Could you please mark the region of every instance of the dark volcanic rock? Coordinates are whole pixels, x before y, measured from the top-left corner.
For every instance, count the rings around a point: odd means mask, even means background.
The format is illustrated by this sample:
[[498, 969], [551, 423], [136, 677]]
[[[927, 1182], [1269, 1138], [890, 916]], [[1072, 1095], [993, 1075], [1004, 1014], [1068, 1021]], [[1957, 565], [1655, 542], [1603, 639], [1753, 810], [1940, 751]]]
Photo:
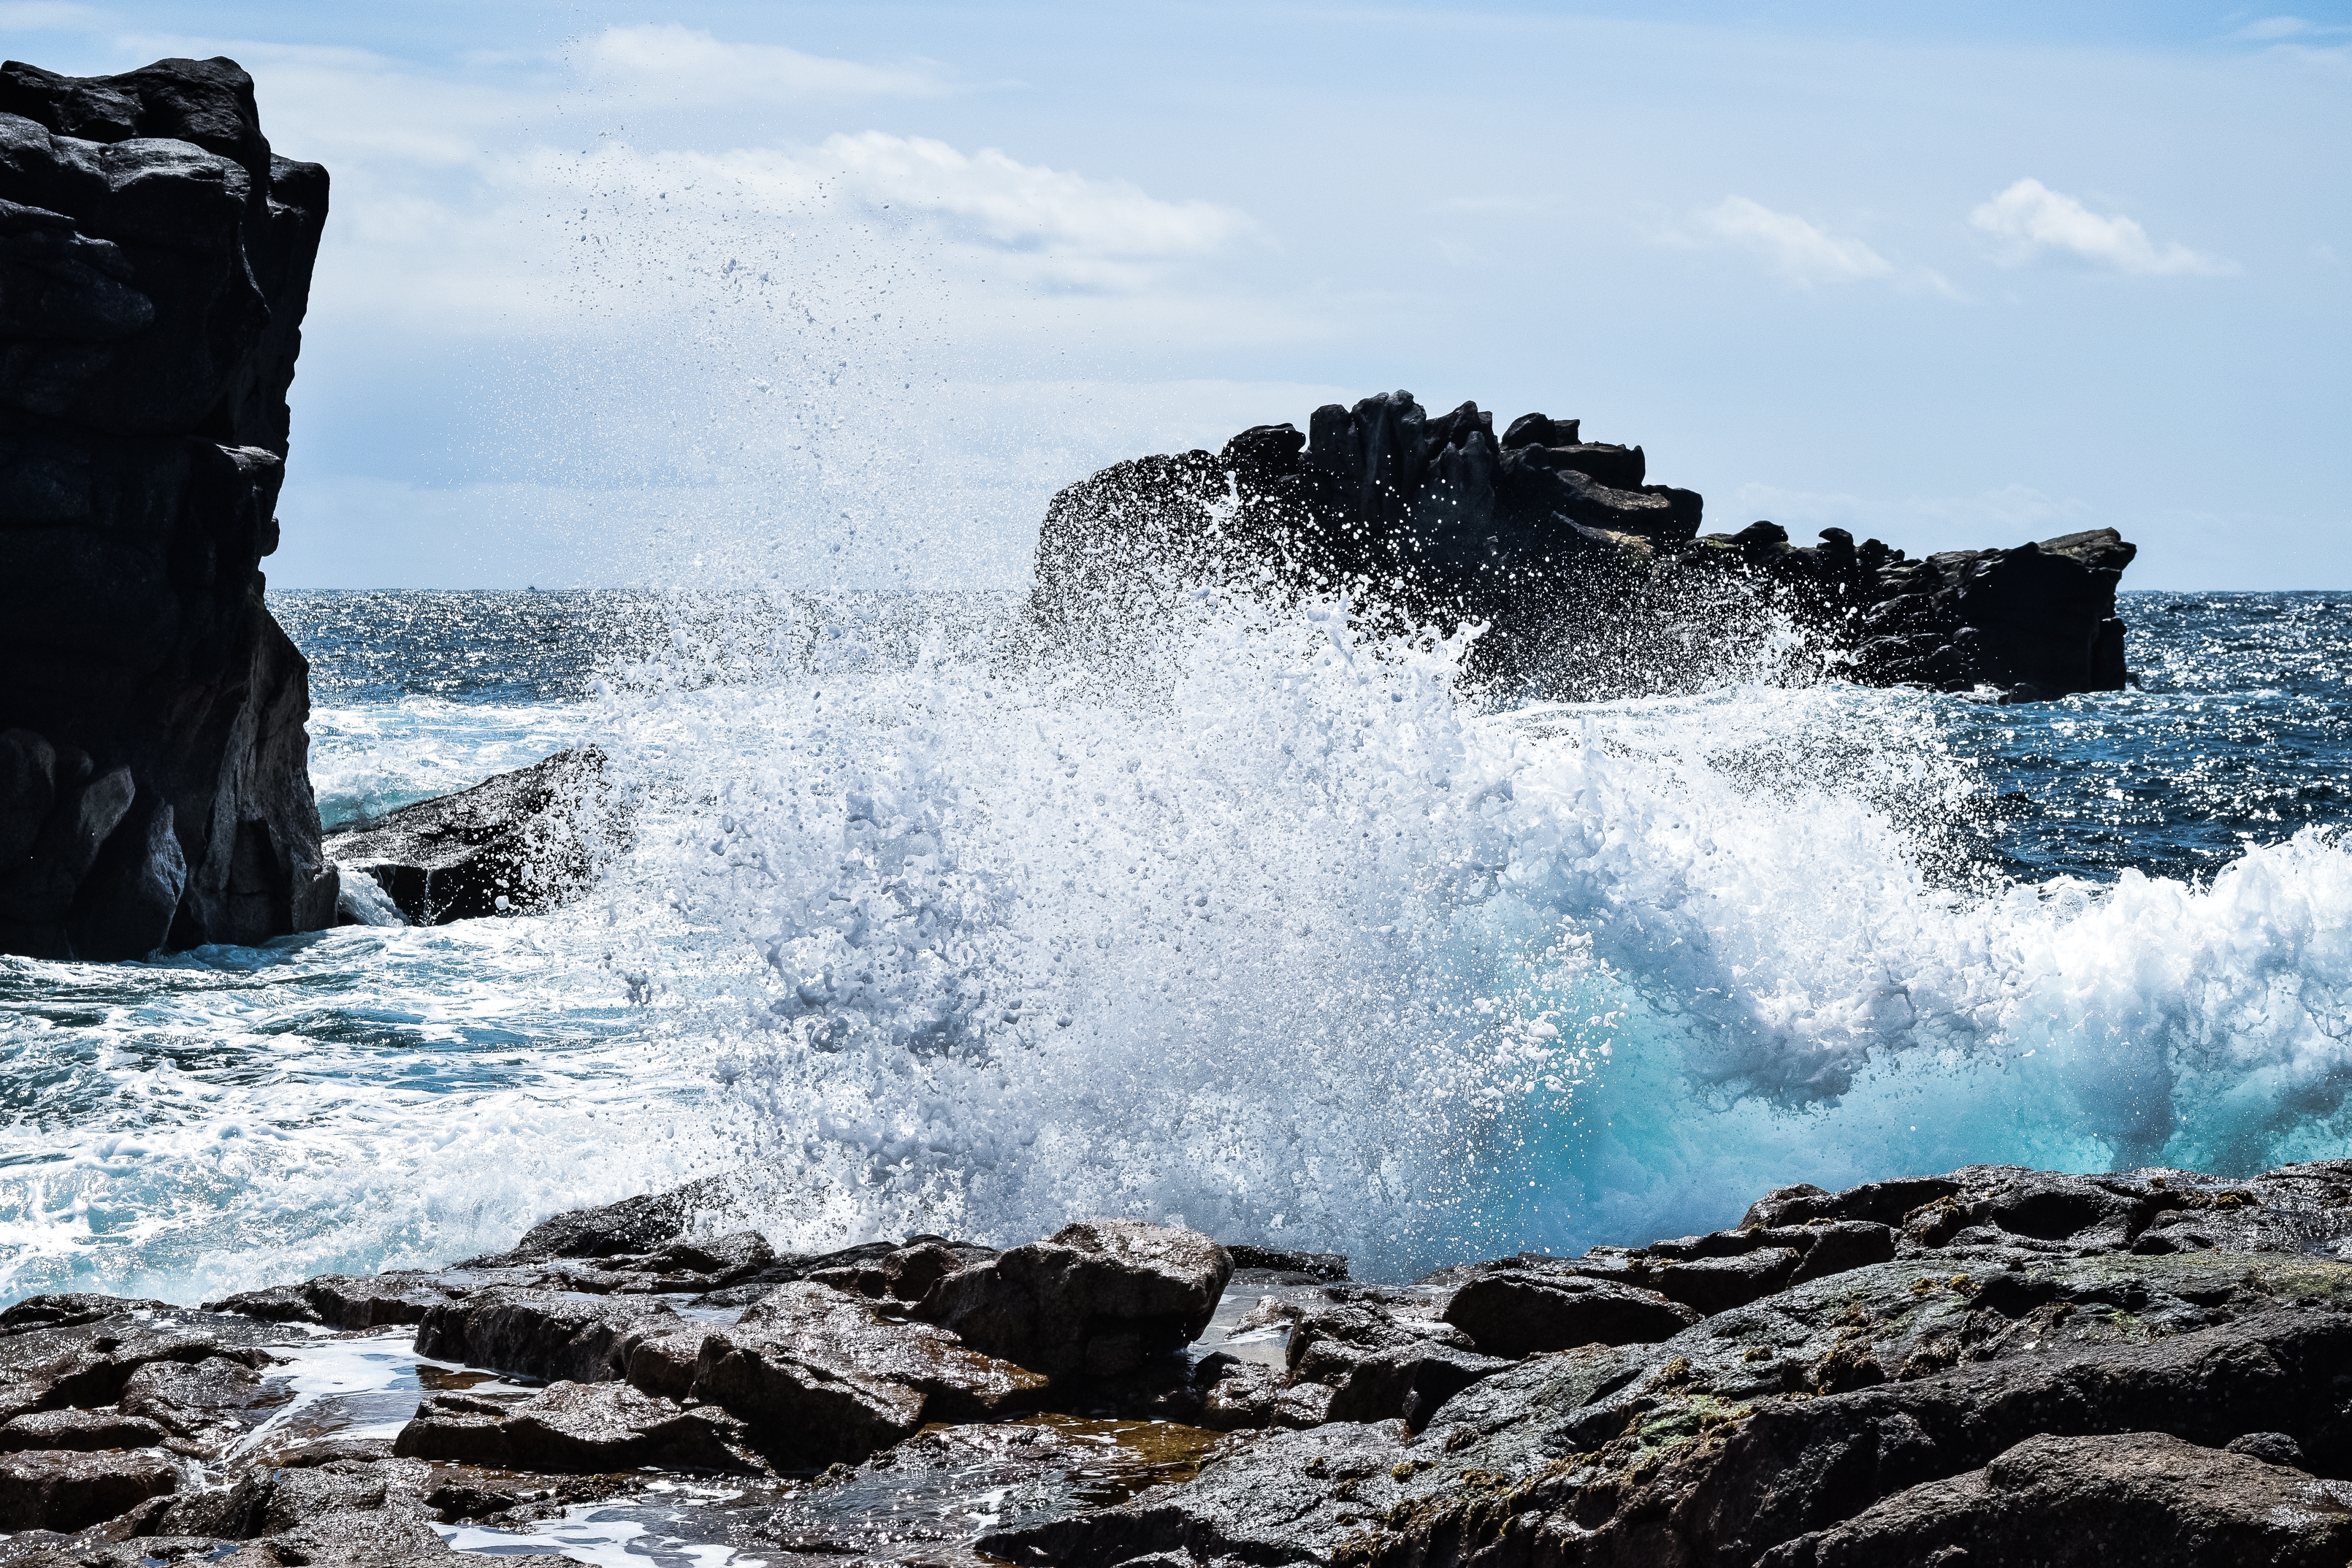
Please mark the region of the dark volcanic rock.
[[135, 1415], [68, 1408], [19, 1416], [0, 1426], [0, 1453], [43, 1449], [84, 1451], [155, 1447], [165, 1441], [166, 1432], [153, 1422]]
[[1435, 1341], [1424, 1341], [1414, 1344], [1374, 1353], [1356, 1361], [1336, 1389], [1325, 1413], [1327, 1420], [1348, 1422], [1372, 1422], [1400, 1418], [1418, 1433], [1448, 1400], [1476, 1382], [1509, 1368], [1512, 1361], [1482, 1355]]
[[147, 1500], [175, 1491], [181, 1480], [177, 1466], [168, 1456], [149, 1450], [99, 1452], [63, 1450], [0, 1453], [0, 1530], [71, 1531], [114, 1518]]
[[555, 754], [527, 768], [499, 776], [457, 794], [421, 801], [341, 830], [326, 838], [326, 852], [348, 870], [375, 880], [413, 925], [544, 910], [588, 884], [604, 852], [626, 841], [600, 751], [593, 746]]
[[1616, 1344], [1664, 1341], [1700, 1320], [1700, 1312], [1654, 1291], [1607, 1281], [1501, 1270], [1469, 1281], [1457, 1291], [1445, 1310], [1445, 1322], [1464, 1331], [1483, 1354], [1513, 1357], [1593, 1343]]
[[1213, 455], [1204, 450], [1120, 462], [1057, 494], [1041, 528], [1032, 604], [1044, 642], [1074, 650], [1124, 647], [1139, 610], [1171, 609], [1202, 583], [1327, 592], [1347, 588], [1401, 624], [1486, 622], [1474, 659], [1486, 674], [1545, 682], [1559, 695], [1633, 690], [1675, 675], [1666, 664], [1686, 642], [1752, 648], [1772, 620], [1759, 606], [1776, 603], [1805, 623], [1833, 670], [1873, 684], [1916, 684], [1955, 692], [1989, 685], [2019, 700], [2121, 687], [2127, 677], [2115, 588], [2135, 549], [2106, 529], [1995, 550], [1948, 552], [1919, 560], [1832, 528], [1804, 548], [1770, 522], [1701, 538], [1701, 497], [1648, 482], [1643, 449], [1580, 440], [1577, 422], [1526, 414], [1496, 440], [1493, 416], [1471, 404], [1434, 415], [1403, 391], [1316, 410], [1304, 436], [1291, 425], [1254, 427]]
[[1303, 1274], [1323, 1281], [1345, 1281], [1349, 1276], [1349, 1259], [1343, 1255], [1289, 1251], [1246, 1244], [1225, 1244], [1236, 1270], [1258, 1269], [1285, 1273]]
[[276, 507], [289, 438], [286, 400], [328, 198], [325, 170], [274, 156], [259, 128], [250, 78], [231, 61], [170, 59], [114, 78], [68, 79], [16, 61], [0, 66], [0, 952], [105, 960], [213, 942], [251, 943], [331, 924], [337, 892], [307, 773], [307, 665], [264, 607], [258, 561], [278, 545]]
[[237, 1313], [271, 1322], [310, 1322], [352, 1332], [422, 1322], [426, 1311], [457, 1298], [444, 1276], [404, 1270], [368, 1276], [324, 1276], [301, 1283], [271, 1287], [205, 1303], [206, 1310]]
[[426, 1399], [394, 1443], [394, 1456], [505, 1469], [557, 1473], [599, 1473], [645, 1467], [744, 1473], [760, 1469], [745, 1450], [742, 1425], [714, 1407], [682, 1408], [676, 1402], [622, 1385], [559, 1382], [525, 1402], [497, 1401], [462, 1393], [442, 1393]]
[[2137, 1568], [2236, 1568], [2242, 1564], [2333, 1568], [2352, 1553], [2352, 1488], [2158, 1433], [2137, 1433], [2108, 1437], [2031, 1437], [1979, 1470], [1897, 1492], [1848, 1521], [1779, 1546], [1759, 1558], [1759, 1568], [1872, 1568], [1887, 1563], [2030, 1563], [2057, 1568], [2129, 1563]]
[[418, 1354], [539, 1379], [596, 1382], [617, 1380], [625, 1375], [633, 1343], [670, 1329], [677, 1320], [667, 1302], [643, 1296], [588, 1296], [525, 1287], [494, 1286], [428, 1309], [421, 1321], [415, 1344]]
[[1228, 1254], [1204, 1235], [1129, 1220], [1097, 1219], [1070, 1224], [1046, 1240], [1019, 1247], [942, 1278], [924, 1301], [922, 1315], [950, 1329], [975, 1348], [1059, 1379], [1111, 1377], [1136, 1371], [1152, 1358], [1176, 1352], [1204, 1332], [1234, 1266]]
[[[1039, 1406], [1047, 1385], [1043, 1375], [977, 1351], [937, 1326], [894, 1317], [866, 1298], [811, 1281], [781, 1287], [744, 1313], [739, 1324], [695, 1336], [691, 1397], [720, 1406], [750, 1425], [753, 1440], [781, 1464], [805, 1466], [858, 1460], [933, 1420], [980, 1421]], [[672, 1333], [630, 1360], [632, 1382], [666, 1392], [676, 1388], [688, 1335]]]

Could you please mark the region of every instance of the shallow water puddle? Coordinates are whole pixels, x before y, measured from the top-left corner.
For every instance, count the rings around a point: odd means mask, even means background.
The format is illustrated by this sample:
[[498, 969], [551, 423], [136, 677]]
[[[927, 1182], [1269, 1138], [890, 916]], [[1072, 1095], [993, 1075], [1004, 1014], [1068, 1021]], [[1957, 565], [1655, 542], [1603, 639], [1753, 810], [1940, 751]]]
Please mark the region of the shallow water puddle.
[[462, 1388], [488, 1397], [527, 1397], [534, 1389], [488, 1372], [418, 1357], [414, 1349], [415, 1330], [403, 1328], [373, 1334], [313, 1338], [266, 1347], [282, 1363], [265, 1373], [265, 1388], [285, 1390], [291, 1396], [241, 1441], [235, 1451], [239, 1457], [262, 1450], [285, 1451], [325, 1441], [392, 1441], [410, 1420], [426, 1391]]

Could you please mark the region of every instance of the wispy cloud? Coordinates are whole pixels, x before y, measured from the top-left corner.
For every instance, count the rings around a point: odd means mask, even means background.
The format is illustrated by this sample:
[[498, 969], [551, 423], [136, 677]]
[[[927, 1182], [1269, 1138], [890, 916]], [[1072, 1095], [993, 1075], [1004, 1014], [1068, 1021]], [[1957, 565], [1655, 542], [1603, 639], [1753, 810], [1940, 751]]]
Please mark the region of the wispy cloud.
[[1896, 268], [1862, 240], [1834, 236], [1795, 214], [1778, 213], [1747, 197], [1734, 195], [1696, 216], [1696, 228], [1716, 241], [1746, 248], [1765, 257], [1790, 281], [1805, 286], [1891, 277]]
[[667, 92], [688, 88], [699, 101], [733, 101], [775, 94], [828, 98], [934, 97], [950, 89], [941, 75], [927, 64], [892, 68], [807, 54], [779, 46], [721, 41], [709, 33], [671, 23], [608, 27], [586, 47], [584, 62], [588, 74], [604, 86], [641, 86]]
[[1786, 280], [1800, 287], [1875, 280], [1906, 290], [1930, 292], [1956, 299], [1962, 297], [1943, 275], [1928, 267], [1896, 265], [1863, 240], [1834, 235], [1795, 214], [1778, 212], [1747, 197], [1732, 194], [1715, 206], [1694, 214], [1686, 225], [1658, 235], [1662, 242], [1685, 246], [1721, 246], [1742, 250], [1765, 261]]
[[2021, 265], [2050, 253], [2062, 253], [2120, 273], [2147, 276], [2175, 275], [2222, 276], [2239, 271], [2235, 263], [2190, 249], [2176, 241], [2158, 246], [2137, 222], [2121, 214], [2102, 217], [2074, 197], [2051, 189], [2033, 178], [2024, 178], [1971, 211], [1971, 226], [1996, 241], [1996, 258], [2005, 265]]
[[2276, 43], [2286, 40], [2327, 37], [2341, 37], [2352, 33], [2352, 27], [2319, 24], [2298, 16], [2280, 16], [2255, 20], [2227, 35], [2233, 41]]
[[104, 13], [90, 6], [51, 0], [0, 0], [0, 29], [19, 29], [28, 31], [93, 31], [104, 26], [110, 20]]

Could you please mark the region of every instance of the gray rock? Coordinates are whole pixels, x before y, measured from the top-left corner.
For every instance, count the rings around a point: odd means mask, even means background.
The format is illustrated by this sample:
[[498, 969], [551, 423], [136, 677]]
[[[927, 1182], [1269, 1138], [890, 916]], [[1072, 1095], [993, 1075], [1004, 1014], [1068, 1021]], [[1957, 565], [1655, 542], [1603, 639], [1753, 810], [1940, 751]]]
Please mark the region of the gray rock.
[[1333, 1393], [1324, 1416], [1330, 1421], [1364, 1423], [1402, 1419], [1414, 1433], [1423, 1429], [1449, 1400], [1474, 1384], [1509, 1368], [1513, 1362], [1478, 1354], [1433, 1340], [1374, 1353], [1357, 1362]]
[[713, 1407], [683, 1408], [677, 1403], [623, 1385], [559, 1382], [520, 1404], [452, 1392], [428, 1396], [394, 1443], [394, 1456], [551, 1473], [599, 1473], [643, 1467], [752, 1474], [761, 1469], [746, 1450], [742, 1424]]
[[2288, 1568], [2336, 1568], [2352, 1551], [2352, 1483], [2322, 1480], [2249, 1457], [2202, 1448], [2160, 1432], [2111, 1436], [2029, 1437], [1978, 1470], [1910, 1488], [1875, 1503], [1850, 1520], [1777, 1546], [1759, 1559], [1759, 1568], [1869, 1568], [1896, 1563], [1948, 1564], [2029, 1563], [2052, 1568], [2084, 1568], [2127, 1562], [2137, 1568], [2230, 1568], [2256, 1563]]
[[268, 1413], [293, 1397], [284, 1386], [270, 1387], [258, 1373], [243, 1364], [222, 1356], [192, 1363], [162, 1360], [142, 1365], [127, 1379], [117, 1406], [127, 1416], [143, 1417], [185, 1440], [205, 1437], [222, 1430], [236, 1436], [266, 1419]]
[[167, 1456], [149, 1450], [95, 1451], [38, 1450], [0, 1453], [0, 1530], [73, 1531], [110, 1520], [152, 1498], [173, 1492], [181, 1483], [179, 1467]]
[[1285, 1352], [1286, 1368], [1294, 1382], [1339, 1385], [1360, 1361], [1381, 1352], [1411, 1349], [1433, 1342], [1465, 1350], [1472, 1347], [1472, 1338], [1461, 1329], [1430, 1316], [1396, 1312], [1376, 1301], [1341, 1301], [1306, 1312], [1291, 1327]]
[[702, 1181], [666, 1192], [632, 1197], [602, 1207], [562, 1212], [533, 1226], [509, 1252], [479, 1260], [460, 1267], [494, 1267], [541, 1262], [551, 1259], [607, 1259], [624, 1255], [649, 1255], [696, 1230], [703, 1219], [724, 1203], [727, 1186], [720, 1181]]
[[82, 1451], [158, 1447], [167, 1437], [163, 1427], [134, 1414], [68, 1408], [19, 1416], [0, 1425], [0, 1453], [40, 1449]]
[[1019, 1247], [943, 1277], [932, 1289], [922, 1305], [922, 1315], [950, 1329], [972, 1347], [1060, 1379], [1114, 1376], [1136, 1371], [1154, 1357], [1173, 1353], [1205, 1331], [1233, 1267], [1229, 1255], [1204, 1235], [1121, 1219], [1096, 1219], [1068, 1225], [1047, 1240]]
[[1319, 1426], [1328, 1419], [1336, 1388], [1319, 1383], [1289, 1384], [1275, 1368], [1217, 1353], [1202, 1359], [1195, 1378], [1201, 1389], [1201, 1407], [1192, 1419], [1208, 1430], [1224, 1432], [1271, 1427], [1303, 1428]]
[[[987, 1420], [1038, 1406], [1048, 1385], [1043, 1375], [978, 1352], [940, 1327], [890, 1316], [868, 1299], [810, 1281], [781, 1287], [744, 1313], [737, 1326], [711, 1331], [699, 1341], [689, 1393], [698, 1402], [719, 1405], [749, 1424], [754, 1442], [781, 1465], [811, 1466], [856, 1461], [913, 1433], [929, 1420]], [[684, 1347], [684, 1336], [673, 1335], [633, 1359], [631, 1371], [644, 1387], [676, 1388], [676, 1350]]]
[[308, 1322], [352, 1332], [421, 1322], [428, 1310], [463, 1297], [473, 1285], [469, 1279], [460, 1285], [446, 1276], [414, 1270], [360, 1276], [326, 1275], [300, 1283], [271, 1287], [205, 1303], [205, 1310], [238, 1313], [270, 1322]]
[[1112, 1568], [1162, 1552], [1183, 1563], [1329, 1563], [1339, 1541], [1359, 1535], [1381, 1519], [1400, 1495], [1399, 1466], [1410, 1479], [1416, 1458], [1404, 1446], [1402, 1424], [1360, 1425], [1336, 1423], [1309, 1431], [1269, 1433], [1220, 1451], [1191, 1484], [1150, 1490], [1125, 1503], [1056, 1521], [983, 1534], [974, 1544], [979, 1551], [1011, 1563], [1065, 1568]]
[[604, 777], [605, 758], [592, 746], [555, 754], [526, 768], [495, 777], [462, 792], [407, 805], [326, 836], [325, 852], [350, 872], [374, 879], [411, 924], [422, 925], [539, 911], [553, 906], [588, 884], [605, 853], [626, 846], [628, 837], [623, 804]]
[[428, 1309], [420, 1322], [415, 1346], [420, 1355], [549, 1381], [604, 1382], [624, 1377], [632, 1343], [667, 1329], [678, 1320], [666, 1302], [644, 1297], [590, 1297], [534, 1289], [497, 1286]]
[[1508, 1270], [1482, 1275], [1461, 1285], [1445, 1309], [1444, 1321], [1466, 1333], [1482, 1354], [1514, 1357], [1590, 1343], [1618, 1344], [1666, 1340], [1699, 1320], [1701, 1313], [1653, 1291], [1602, 1280]]

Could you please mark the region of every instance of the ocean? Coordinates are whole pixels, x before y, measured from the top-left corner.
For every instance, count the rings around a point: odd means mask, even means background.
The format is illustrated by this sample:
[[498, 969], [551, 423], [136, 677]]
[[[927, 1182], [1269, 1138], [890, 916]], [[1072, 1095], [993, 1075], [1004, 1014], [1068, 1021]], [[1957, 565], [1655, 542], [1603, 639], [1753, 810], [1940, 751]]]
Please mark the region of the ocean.
[[1010, 1245], [1094, 1212], [1181, 1220], [1229, 1239], [1351, 1254], [1359, 1278], [1399, 1279], [1470, 1257], [1628, 1242], [1730, 1225], [1770, 1185], [1847, 1183], [1985, 1160], [2084, 1171], [2157, 1163], [2233, 1172], [2345, 1153], [2352, 1060], [2352, 857], [2338, 836], [2352, 789], [2352, 594], [2125, 594], [2137, 689], [2022, 706], [1843, 685], [1773, 640], [1675, 695], [1500, 706], [1467, 683], [1459, 644], [1381, 641], [1336, 604], [1281, 610], [1205, 599], [1118, 669], [1067, 667], [1022, 652], [1017, 595], [275, 592], [272, 607], [312, 663], [312, 774], [331, 828], [593, 740], [632, 817], [589, 892], [553, 912], [431, 928], [363, 925], [116, 967], [0, 962], [0, 1301], [75, 1288], [187, 1301], [314, 1273], [435, 1265], [504, 1246], [543, 1214], [726, 1171], [777, 1246], [805, 1250], [925, 1229]]

